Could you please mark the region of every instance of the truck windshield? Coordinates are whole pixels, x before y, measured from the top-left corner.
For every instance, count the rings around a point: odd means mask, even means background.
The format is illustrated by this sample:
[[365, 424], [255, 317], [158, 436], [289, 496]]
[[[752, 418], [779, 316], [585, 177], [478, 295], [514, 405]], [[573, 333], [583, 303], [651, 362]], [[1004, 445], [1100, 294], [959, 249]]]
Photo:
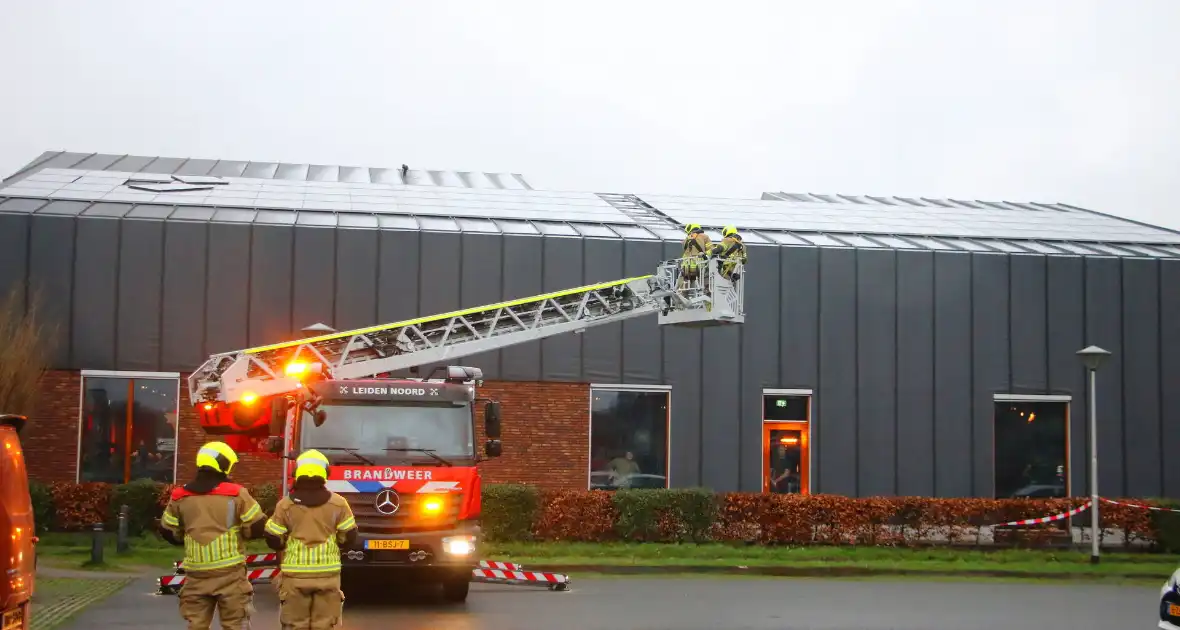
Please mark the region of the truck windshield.
[[[302, 423], [302, 448], [307, 449], [320, 447], [349, 449], [382, 466], [410, 460], [437, 463], [428, 453], [387, 449], [429, 449], [447, 460], [473, 458], [472, 420], [469, 406], [449, 403], [413, 403], [394, 405], [366, 403], [339, 403], [321, 405], [328, 418], [319, 428], [309, 421]], [[359, 460], [348, 452], [325, 449], [324, 454], [334, 464], [357, 464]]]

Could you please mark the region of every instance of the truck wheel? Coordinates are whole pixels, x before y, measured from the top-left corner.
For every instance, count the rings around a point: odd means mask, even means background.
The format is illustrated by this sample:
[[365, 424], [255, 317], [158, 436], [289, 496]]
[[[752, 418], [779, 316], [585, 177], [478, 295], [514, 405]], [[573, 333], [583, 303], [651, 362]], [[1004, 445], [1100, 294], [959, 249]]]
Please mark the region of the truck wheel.
[[466, 601], [470, 587], [470, 579], [465, 576], [462, 578], [453, 578], [445, 580], [442, 584], [443, 594], [444, 600], [450, 603], [460, 603]]

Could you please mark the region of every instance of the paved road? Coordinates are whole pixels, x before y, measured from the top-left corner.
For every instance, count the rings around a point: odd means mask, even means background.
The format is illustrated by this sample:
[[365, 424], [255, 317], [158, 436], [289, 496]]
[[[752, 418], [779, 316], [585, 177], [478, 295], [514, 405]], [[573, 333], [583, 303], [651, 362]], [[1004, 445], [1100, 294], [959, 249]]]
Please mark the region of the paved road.
[[[422, 602], [429, 594], [418, 592], [375, 598], [365, 594], [353, 595], [346, 606], [344, 630], [526, 630], [559, 628], [629, 630], [965, 630], [1022, 629], [1127, 630], [1156, 627], [1157, 587], [1097, 585], [1060, 586], [1018, 584], [857, 581], [781, 579], [627, 578], [623, 579], [575, 579], [572, 590], [562, 593], [524, 587], [475, 584], [467, 604], [458, 606]], [[152, 581], [141, 581], [76, 618], [68, 630], [182, 628], [174, 596], [154, 596]], [[270, 586], [259, 586], [254, 629], [278, 628], [277, 601]]]

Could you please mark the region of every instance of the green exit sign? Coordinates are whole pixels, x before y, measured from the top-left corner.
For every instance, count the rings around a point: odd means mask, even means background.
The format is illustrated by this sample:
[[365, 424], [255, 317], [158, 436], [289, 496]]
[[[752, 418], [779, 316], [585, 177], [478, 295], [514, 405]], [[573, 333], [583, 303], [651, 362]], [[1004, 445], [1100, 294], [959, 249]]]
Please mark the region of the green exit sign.
[[784, 399], [778, 399], [775, 403], [777, 407], [782, 408], [788, 407], [787, 406], [788, 401]]

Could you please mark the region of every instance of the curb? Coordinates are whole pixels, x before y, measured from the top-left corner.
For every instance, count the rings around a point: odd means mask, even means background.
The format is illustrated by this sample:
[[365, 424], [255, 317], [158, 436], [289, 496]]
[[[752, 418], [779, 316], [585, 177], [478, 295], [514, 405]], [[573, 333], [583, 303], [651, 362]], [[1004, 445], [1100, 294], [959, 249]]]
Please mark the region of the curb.
[[[111, 579], [107, 578], [45, 578], [38, 581], [30, 614], [30, 630], [49, 630], [60, 625], [88, 606], [109, 597], [131, 583], [132, 577]], [[87, 582], [84, 588], [77, 592], [72, 592], [51, 601], [47, 604], [36, 601], [37, 594], [44, 593], [47, 586], [52, 591], [52, 584], [58, 581]]]
[[1159, 573], [1126, 573], [1120, 574], [1045, 572], [1032, 572], [1001, 570], [960, 571], [948, 570], [881, 569], [849, 566], [813, 567], [771, 566], [720, 566], [698, 565], [647, 566], [635, 565], [564, 565], [560, 567], [529, 564], [536, 571], [561, 571], [568, 574], [587, 573], [626, 575], [712, 574], [729, 575], [746, 575], [780, 577], [863, 577], [880, 576], [986, 578], [1010, 578], [1043, 579], [1065, 581], [1097, 581], [1107, 579], [1133, 579], [1166, 581], [1169, 576]]

